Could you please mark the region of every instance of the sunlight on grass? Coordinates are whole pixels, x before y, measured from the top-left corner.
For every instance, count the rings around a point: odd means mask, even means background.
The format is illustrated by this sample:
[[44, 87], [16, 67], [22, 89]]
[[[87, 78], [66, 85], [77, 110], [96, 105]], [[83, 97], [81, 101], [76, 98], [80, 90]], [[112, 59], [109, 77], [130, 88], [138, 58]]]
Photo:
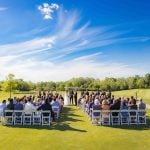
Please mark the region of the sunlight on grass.
[[14, 150], [18, 149], [25, 150], [30, 150], [34, 149], [39, 150], [51, 149], [58, 150], [56, 149], [67, 150], [65, 149], [72, 150], [94, 150], [94, 149], [121, 150], [129, 149], [136, 150], [148, 150], [150, 146], [150, 141], [149, 143], [150, 135], [150, 123], [148, 119], [148, 125], [142, 126], [143, 125], [137, 126], [122, 126], [112, 127], [96, 126], [92, 125], [87, 116], [78, 108], [74, 106], [69, 106], [64, 108], [63, 112], [59, 121], [60, 122], [53, 123], [51, 127], [33, 127], [35, 126], [27, 127], [9, 127], [0, 125], [0, 134], [1, 132], [0, 141], [0, 149], [3, 150], [9, 149], [10, 150]]

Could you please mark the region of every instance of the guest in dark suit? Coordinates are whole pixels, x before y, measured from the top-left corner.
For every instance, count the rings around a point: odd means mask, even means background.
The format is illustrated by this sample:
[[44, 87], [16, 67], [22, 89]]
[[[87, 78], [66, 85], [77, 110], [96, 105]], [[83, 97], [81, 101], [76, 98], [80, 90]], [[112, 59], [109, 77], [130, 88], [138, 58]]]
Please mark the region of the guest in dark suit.
[[[17, 102], [14, 106], [14, 110], [23, 110], [24, 108], [23, 103], [22, 105], [22, 100], [21, 99], [17, 99]], [[22, 116], [20, 115], [23, 113], [19, 112], [14, 113], [18, 116]]]
[[[120, 110], [120, 105], [119, 100], [115, 100], [114, 102], [115, 103], [110, 106], [110, 110]], [[112, 115], [114, 116], [118, 116], [118, 112], [113, 112]]]
[[[51, 116], [53, 119], [54, 120], [55, 120], [54, 113], [52, 109], [52, 106], [50, 104], [48, 99], [46, 99], [44, 104], [43, 104], [36, 110], [42, 110], [49, 111], [50, 109], [51, 115]], [[50, 114], [46, 113], [42, 115], [48, 116]]]
[[[9, 99], [9, 103], [6, 107], [7, 110], [14, 110], [14, 108], [13, 99]], [[5, 115], [11, 116], [12, 114], [12, 112], [9, 112]]]

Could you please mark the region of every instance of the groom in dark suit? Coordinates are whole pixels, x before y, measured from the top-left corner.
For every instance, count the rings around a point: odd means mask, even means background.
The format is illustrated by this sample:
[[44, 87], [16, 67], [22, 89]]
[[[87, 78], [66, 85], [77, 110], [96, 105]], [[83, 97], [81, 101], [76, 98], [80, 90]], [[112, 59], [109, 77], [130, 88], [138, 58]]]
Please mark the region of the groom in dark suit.
[[74, 94], [75, 106], [77, 106], [77, 92], [76, 90]]
[[70, 104], [74, 104], [74, 99], [73, 101], [74, 94], [73, 90], [71, 90], [69, 96], [70, 94]]

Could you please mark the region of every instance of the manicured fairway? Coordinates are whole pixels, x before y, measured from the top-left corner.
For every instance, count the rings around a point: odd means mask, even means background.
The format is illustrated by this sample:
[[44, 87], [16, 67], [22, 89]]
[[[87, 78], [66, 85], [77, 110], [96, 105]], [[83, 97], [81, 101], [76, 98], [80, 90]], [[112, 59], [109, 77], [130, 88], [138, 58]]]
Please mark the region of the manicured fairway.
[[63, 112], [60, 119], [58, 123], [53, 123], [50, 128], [44, 127], [43, 128], [39, 127], [9, 127], [0, 125], [0, 150], [58, 150], [101, 150], [99, 149], [106, 150], [113, 150], [111, 149], [118, 150], [148, 150], [150, 147], [150, 122], [148, 119], [148, 125], [144, 126], [136, 126], [112, 127], [96, 126], [92, 125], [87, 116], [78, 108], [73, 106], [69, 106], [64, 108]]

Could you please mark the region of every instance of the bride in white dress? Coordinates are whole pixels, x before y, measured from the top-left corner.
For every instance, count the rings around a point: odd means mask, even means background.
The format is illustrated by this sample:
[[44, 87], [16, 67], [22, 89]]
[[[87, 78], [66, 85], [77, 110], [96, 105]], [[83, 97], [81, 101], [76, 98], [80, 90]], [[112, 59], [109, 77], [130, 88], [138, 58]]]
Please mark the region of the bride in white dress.
[[70, 98], [68, 92], [68, 91], [65, 92], [64, 105], [66, 106], [70, 105]]

